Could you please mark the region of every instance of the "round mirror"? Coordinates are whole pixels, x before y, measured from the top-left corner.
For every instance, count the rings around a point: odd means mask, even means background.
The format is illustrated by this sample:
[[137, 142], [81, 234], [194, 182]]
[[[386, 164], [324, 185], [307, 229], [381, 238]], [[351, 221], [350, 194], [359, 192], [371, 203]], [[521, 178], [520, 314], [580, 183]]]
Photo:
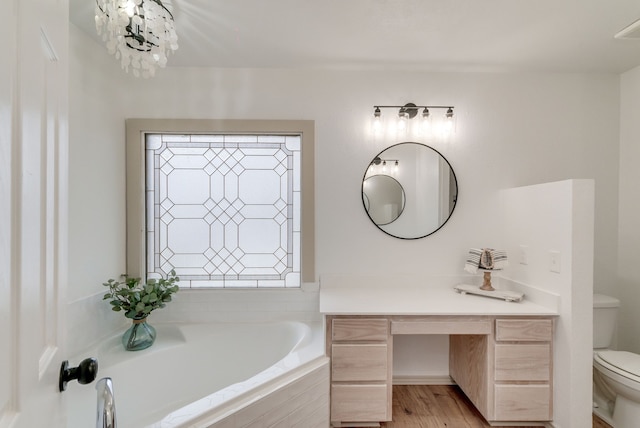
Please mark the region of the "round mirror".
[[404, 208], [405, 198], [404, 190], [398, 181], [389, 175], [381, 174], [370, 176], [364, 180], [363, 187], [363, 199], [368, 215], [375, 224], [379, 226], [388, 224], [393, 222], [401, 215]]
[[392, 236], [403, 239], [417, 239], [425, 237], [435, 232], [443, 226], [450, 217], [455, 207], [458, 195], [458, 189], [456, 177], [450, 164], [438, 151], [426, 145], [413, 142], [404, 142], [389, 147], [374, 157], [364, 175], [362, 185], [362, 197], [364, 208], [372, 222], [382, 231]]

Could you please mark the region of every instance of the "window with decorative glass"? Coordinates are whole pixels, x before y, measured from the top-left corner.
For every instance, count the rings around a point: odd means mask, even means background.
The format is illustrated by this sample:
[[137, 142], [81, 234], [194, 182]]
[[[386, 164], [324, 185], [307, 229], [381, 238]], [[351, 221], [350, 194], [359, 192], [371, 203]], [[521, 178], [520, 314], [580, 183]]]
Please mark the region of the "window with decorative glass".
[[[309, 227], [309, 220], [303, 221], [303, 133], [184, 133], [147, 131], [142, 133], [143, 153], [139, 153], [143, 165], [144, 189], [144, 259], [133, 262], [143, 268], [146, 278], [166, 277], [173, 268], [177, 271], [182, 288], [299, 288], [303, 281], [303, 223]], [[140, 173], [127, 168], [129, 177], [141, 177]], [[128, 218], [139, 216], [135, 208]], [[313, 256], [312, 249], [306, 257]]]

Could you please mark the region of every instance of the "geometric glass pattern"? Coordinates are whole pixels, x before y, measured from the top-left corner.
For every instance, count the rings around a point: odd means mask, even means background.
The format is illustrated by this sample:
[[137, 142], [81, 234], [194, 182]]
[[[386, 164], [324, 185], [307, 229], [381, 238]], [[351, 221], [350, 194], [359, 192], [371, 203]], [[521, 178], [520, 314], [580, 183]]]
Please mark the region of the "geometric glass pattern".
[[146, 230], [147, 278], [165, 277], [173, 268], [180, 277], [180, 286], [188, 288], [280, 287], [300, 287], [301, 163], [301, 135], [208, 135], [146, 134], [145, 149], [146, 179]]

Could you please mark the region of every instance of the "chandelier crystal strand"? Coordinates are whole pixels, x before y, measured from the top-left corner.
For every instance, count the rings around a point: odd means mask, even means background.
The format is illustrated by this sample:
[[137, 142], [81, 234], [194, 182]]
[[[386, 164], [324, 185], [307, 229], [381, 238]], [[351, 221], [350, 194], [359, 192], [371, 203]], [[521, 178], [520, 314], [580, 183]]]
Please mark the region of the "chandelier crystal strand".
[[178, 38], [175, 30], [173, 16], [160, 0], [96, 0], [95, 19], [97, 32], [106, 44], [108, 52], [120, 60], [122, 68], [128, 73], [131, 67], [134, 76], [150, 77], [154, 76], [156, 67], [164, 68], [167, 63], [167, 57], [178, 48]]

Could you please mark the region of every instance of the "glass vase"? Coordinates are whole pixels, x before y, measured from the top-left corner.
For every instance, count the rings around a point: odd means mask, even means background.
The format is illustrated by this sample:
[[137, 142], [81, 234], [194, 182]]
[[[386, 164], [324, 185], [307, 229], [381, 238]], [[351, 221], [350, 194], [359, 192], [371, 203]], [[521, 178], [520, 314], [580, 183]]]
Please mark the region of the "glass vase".
[[130, 328], [122, 335], [122, 342], [125, 349], [129, 351], [135, 351], [145, 349], [149, 347], [154, 343], [156, 336], [156, 332], [155, 328], [147, 323], [146, 318], [142, 319], [134, 319]]

